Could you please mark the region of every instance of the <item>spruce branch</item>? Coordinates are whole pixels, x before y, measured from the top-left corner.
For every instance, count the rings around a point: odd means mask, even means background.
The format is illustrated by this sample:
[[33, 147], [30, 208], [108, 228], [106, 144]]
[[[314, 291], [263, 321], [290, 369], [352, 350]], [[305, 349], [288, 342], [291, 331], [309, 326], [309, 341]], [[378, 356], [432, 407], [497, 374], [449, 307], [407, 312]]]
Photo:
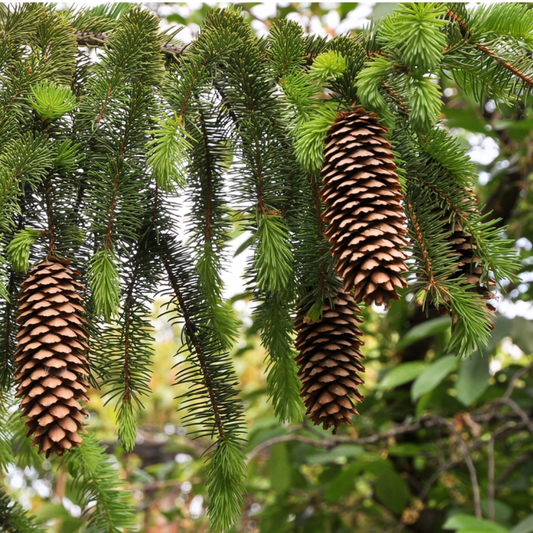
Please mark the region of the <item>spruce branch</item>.
[[[474, 43], [475, 48], [492, 58], [497, 63], [520, 79], [529, 86], [533, 87], [533, 78], [529, 76], [518, 68], [500, 57], [499, 54], [483, 44], [478, 42], [479, 43]], [[469, 42], [470, 38], [474, 34], [474, 30], [468, 27], [467, 23], [453, 10], [448, 7], [446, 9], [446, 17], [454, 21], [460, 27], [461, 33], [466, 42]], [[510, 17], [506, 13], [507, 25], [514, 19], [514, 17]]]
[[88, 523], [88, 531], [112, 533], [119, 533], [125, 528], [135, 527], [135, 511], [131, 499], [130, 494], [121, 488], [121, 480], [117, 475], [116, 468], [107, 455], [97, 439], [90, 433], [84, 437], [83, 443], [70, 454], [66, 455], [64, 460], [68, 471], [72, 478], [71, 486], [77, 495], [79, 504]]
[[[109, 41], [112, 34], [111, 32], [101, 32], [79, 31], [75, 34], [79, 46], [100, 47], [111, 46], [113, 45]], [[169, 60], [177, 63], [187, 47], [181, 44], [173, 43], [163, 43], [161, 46], [161, 53]]]

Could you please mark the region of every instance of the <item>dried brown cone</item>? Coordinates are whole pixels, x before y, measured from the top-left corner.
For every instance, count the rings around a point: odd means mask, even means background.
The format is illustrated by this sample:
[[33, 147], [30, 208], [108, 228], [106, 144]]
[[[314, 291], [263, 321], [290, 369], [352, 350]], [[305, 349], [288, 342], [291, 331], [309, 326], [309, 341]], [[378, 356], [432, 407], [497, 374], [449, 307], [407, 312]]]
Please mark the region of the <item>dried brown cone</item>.
[[364, 357], [360, 350], [362, 332], [357, 324], [363, 322], [359, 315], [361, 311], [350, 293], [346, 293], [341, 290], [335, 299], [333, 309], [328, 303], [324, 306], [322, 319], [312, 323], [307, 317], [305, 309], [299, 309], [294, 326], [297, 332], [296, 347], [299, 352], [296, 361], [299, 367], [298, 373], [301, 383], [301, 392], [308, 414], [315, 425], [322, 425], [324, 429], [334, 427], [333, 434], [341, 424], [350, 424], [352, 415], [359, 415], [354, 403], [364, 400], [357, 388], [364, 382], [360, 375], [365, 370], [362, 361]]
[[82, 441], [79, 430], [85, 431], [83, 427], [87, 413], [79, 403], [80, 398], [88, 402], [86, 394], [88, 385], [83, 376], [89, 376], [86, 354], [88, 348], [84, 314], [83, 299], [79, 292], [84, 286], [74, 279], [79, 274], [70, 269], [67, 261], [49, 258], [31, 270], [23, 285], [18, 307], [18, 318], [19, 330], [16, 338], [18, 342], [15, 353], [17, 390], [16, 396], [21, 398], [22, 416], [26, 416], [27, 436], [34, 435], [33, 444], [39, 446], [39, 453], [63, 455], [64, 451], [80, 445]]
[[324, 166], [321, 173], [323, 179], [322, 198], [327, 207], [323, 216], [329, 223], [326, 235], [332, 245], [331, 250], [337, 260], [336, 269], [343, 280], [345, 291], [354, 290], [355, 301], [389, 305], [390, 299], [400, 299], [397, 288], [405, 288], [407, 284], [401, 273], [408, 271], [405, 262], [407, 255], [403, 248], [407, 245], [404, 208], [401, 203], [403, 197], [390, 144], [383, 136], [388, 130], [378, 124], [378, 117], [373, 113], [367, 113], [362, 107], [352, 111], [341, 113], [328, 132], [324, 154]]

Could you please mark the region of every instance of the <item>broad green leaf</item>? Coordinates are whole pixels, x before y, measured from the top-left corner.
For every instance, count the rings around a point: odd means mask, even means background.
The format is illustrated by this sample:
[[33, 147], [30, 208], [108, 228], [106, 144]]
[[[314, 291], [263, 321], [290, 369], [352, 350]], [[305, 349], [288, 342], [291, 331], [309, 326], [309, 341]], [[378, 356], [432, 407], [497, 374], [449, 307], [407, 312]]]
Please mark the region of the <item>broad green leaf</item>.
[[[493, 502], [494, 520], [499, 523], [503, 524], [507, 524], [511, 519], [514, 513], [515, 512], [511, 506], [504, 502], [494, 498]], [[487, 498], [482, 498], [480, 502], [481, 504], [481, 509], [484, 516], [489, 516], [489, 502]]]
[[470, 515], [462, 514], [456, 514], [448, 519], [443, 526], [443, 529], [454, 530], [452, 529], [458, 530], [457, 533], [472, 533], [476, 532], [485, 533], [511, 533], [508, 529], [492, 521], [484, 519], [480, 519]]
[[533, 353], [533, 322], [522, 317], [517, 317], [513, 319], [511, 335], [513, 341], [524, 353], [529, 354]]
[[412, 400], [415, 401], [423, 395], [438, 386], [454, 369], [457, 363], [456, 357], [452, 355], [448, 355], [435, 361], [419, 375], [413, 384], [411, 391]]
[[458, 377], [455, 387], [457, 394], [457, 398], [463, 405], [468, 406], [474, 402], [484, 393], [488, 386], [488, 381], [490, 376], [489, 371], [489, 356], [483, 355], [476, 351], [468, 358], [461, 361]]
[[287, 493], [291, 485], [291, 470], [286, 443], [278, 443], [272, 446], [269, 462], [269, 470], [271, 485], [276, 494], [281, 495]]
[[511, 529], [511, 533], [533, 533], [533, 514], [530, 514], [520, 522]]
[[410, 492], [406, 481], [393, 469], [387, 469], [379, 475], [375, 487], [375, 496], [388, 508], [393, 512], [397, 514], [400, 514], [408, 503], [410, 499]]
[[446, 117], [446, 123], [449, 128], [463, 128], [471, 132], [480, 133], [490, 136], [494, 136], [494, 133], [489, 130], [485, 121], [477, 110], [470, 108], [455, 108], [447, 107], [443, 109], [443, 111]]
[[337, 476], [329, 483], [325, 493], [325, 500], [330, 503], [335, 503], [345, 496], [351, 493], [355, 480], [365, 465], [359, 461], [343, 469], [341, 473]]
[[413, 380], [419, 376], [424, 371], [427, 366], [427, 362], [418, 361], [414, 361], [401, 364], [389, 371], [378, 385], [380, 389], [393, 388]]
[[450, 325], [450, 320], [448, 316], [444, 316], [438, 318], [432, 319], [417, 325], [407, 332], [402, 339], [398, 342], [398, 348], [404, 348], [420, 340], [446, 331]]

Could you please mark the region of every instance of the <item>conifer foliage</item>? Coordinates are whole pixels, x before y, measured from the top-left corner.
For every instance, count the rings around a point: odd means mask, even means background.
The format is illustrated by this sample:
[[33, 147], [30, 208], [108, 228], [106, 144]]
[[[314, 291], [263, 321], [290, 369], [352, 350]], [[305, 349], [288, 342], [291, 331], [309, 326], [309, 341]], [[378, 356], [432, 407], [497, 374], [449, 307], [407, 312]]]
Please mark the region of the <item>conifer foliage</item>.
[[[385, 304], [412, 291], [418, 303], [451, 315], [449, 351], [462, 357], [487, 344], [492, 324], [491, 288], [512, 278], [517, 261], [494, 221], [487, 220], [471, 192], [477, 176], [465, 153], [439, 122], [442, 102], [439, 81], [444, 71], [478, 101], [485, 92], [506, 105], [528, 98], [532, 87], [531, 20], [517, 7], [492, 6], [469, 11], [463, 4], [404, 4], [369, 30], [329, 40], [307, 36], [295, 22], [276, 21], [266, 39], [258, 39], [237, 9], [210, 10], [196, 39], [185, 48], [172, 33], [160, 31], [158, 19], [148, 11], [126, 4], [73, 11], [38, 4], [0, 5], [0, 381], [2, 403], [13, 405], [15, 382], [28, 429], [40, 453], [63, 456], [92, 531], [117, 531], [132, 524], [132, 504], [119, 488], [94, 434], [81, 438], [87, 381], [116, 408], [118, 438], [127, 451], [136, 444], [136, 414], [151, 391], [152, 333], [149, 318], [150, 295], [159, 289], [167, 299], [169, 313], [182, 329], [183, 346], [177, 355], [176, 382], [189, 387], [180, 404], [195, 435], [212, 441], [205, 456], [211, 530], [229, 530], [240, 512], [245, 466], [245, 431], [242, 402], [230, 352], [239, 332], [230, 304], [224, 300], [221, 279], [229, 259], [227, 244], [235, 225], [249, 233], [250, 258], [245, 277], [265, 351], [268, 392], [279, 420], [296, 421], [302, 417], [302, 400], [312, 421], [334, 430], [349, 422], [364, 394], [359, 302]], [[2, 450], [30, 449], [13, 417], [5, 418], [12, 430], [0, 431]], [[186, 221], [176, 219], [176, 201], [190, 206]], [[1, 518], [13, 521], [17, 506]]]

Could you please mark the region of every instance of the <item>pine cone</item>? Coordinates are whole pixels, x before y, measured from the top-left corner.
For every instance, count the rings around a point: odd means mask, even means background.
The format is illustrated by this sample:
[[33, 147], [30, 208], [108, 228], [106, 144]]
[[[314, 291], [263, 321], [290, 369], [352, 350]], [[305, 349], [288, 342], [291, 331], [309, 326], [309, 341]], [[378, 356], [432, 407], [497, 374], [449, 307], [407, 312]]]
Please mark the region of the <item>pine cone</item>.
[[340, 290], [335, 300], [333, 310], [328, 303], [324, 306], [322, 319], [312, 323], [307, 319], [305, 309], [300, 309], [296, 317], [295, 326], [297, 333], [296, 344], [299, 354], [296, 359], [299, 369], [298, 373], [302, 386], [302, 393], [307, 411], [315, 425], [322, 424], [324, 429], [334, 426], [333, 434], [342, 423], [350, 424], [352, 414], [359, 415], [353, 403], [362, 401], [363, 397], [357, 387], [365, 381], [357, 374], [365, 372], [361, 361], [364, 357], [358, 348], [364, 343], [359, 339], [362, 333], [357, 324], [362, 322], [361, 318], [355, 314], [361, 312], [350, 293], [346, 293]]
[[389, 305], [389, 299], [399, 299], [397, 289], [408, 286], [401, 273], [408, 270], [405, 262], [407, 255], [402, 247], [407, 246], [404, 209], [401, 204], [403, 197], [390, 144], [382, 135], [387, 133], [387, 129], [379, 125], [377, 116], [360, 108], [353, 111], [341, 113], [328, 132], [324, 154], [322, 198], [327, 207], [323, 215], [330, 225], [325, 233], [332, 245], [331, 251], [337, 260], [336, 270], [343, 279], [346, 292], [354, 289], [355, 301]]
[[84, 287], [73, 278], [79, 274], [70, 269], [67, 261], [50, 258], [35, 267], [24, 282], [19, 302], [17, 322], [19, 326], [15, 356], [18, 369], [16, 375], [18, 385], [16, 397], [21, 397], [22, 416], [27, 416], [26, 424], [28, 428], [27, 436], [34, 435], [33, 444], [38, 444], [40, 453], [45, 452], [47, 458], [52, 452], [62, 456], [64, 450], [81, 445], [82, 439], [77, 433], [85, 422], [86, 412], [79, 403], [79, 398], [88, 401], [86, 394], [88, 385], [81, 375], [88, 376], [88, 361], [84, 354], [88, 349], [82, 296], [77, 292]]
[[478, 260], [476, 253], [476, 245], [472, 240], [471, 236], [466, 233], [461, 229], [460, 225], [456, 223], [450, 236], [453, 248], [458, 258], [458, 265], [457, 276], [463, 275], [468, 284], [476, 285], [474, 290], [486, 303], [489, 313], [494, 316], [495, 307], [487, 301], [492, 299], [496, 296], [491, 292], [490, 288], [496, 285], [495, 281], [491, 279], [490, 287], [487, 287], [481, 283], [482, 268], [476, 264]]

